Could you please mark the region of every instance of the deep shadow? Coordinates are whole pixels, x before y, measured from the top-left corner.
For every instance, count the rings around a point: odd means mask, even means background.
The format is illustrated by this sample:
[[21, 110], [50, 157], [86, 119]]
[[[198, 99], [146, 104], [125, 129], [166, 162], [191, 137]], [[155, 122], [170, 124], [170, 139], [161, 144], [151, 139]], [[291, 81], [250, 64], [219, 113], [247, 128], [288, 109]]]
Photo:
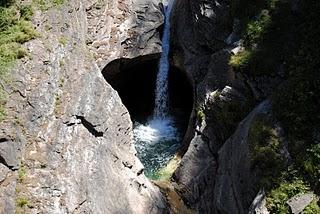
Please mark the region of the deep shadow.
[[129, 111], [132, 120], [137, 121], [141, 123], [145, 121], [152, 113], [154, 106], [154, 92], [156, 77], [158, 59], [157, 55], [152, 57], [142, 57], [131, 59], [122, 59], [116, 60], [108, 64], [104, 70], [103, 69], [103, 74], [108, 83], [118, 92], [121, 99], [123, 103]]
[[184, 132], [185, 132], [188, 126], [190, 116], [193, 106], [193, 87], [186, 74], [185, 71], [179, 69], [176, 67], [172, 66], [170, 67], [169, 78], [169, 91], [170, 109], [171, 113], [178, 118], [179, 124], [179, 125], [183, 131]]
[[[107, 81], [118, 93], [129, 112], [132, 120], [142, 123], [146, 122], [153, 113], [155, 96], [156, 79], [158, 67], [159, 55], [149, 55], [131, 59], [119, 59], [111, 62], [102, 71], [103, 75]], [[185, 72], [177, 68], [172, 66], [169, 72], [169, 88], [170, 110], [173, 116], [178, 117], [179, 125], [184, 133], [188, 126], [189, 120], [193, 105], [193, 88]]]

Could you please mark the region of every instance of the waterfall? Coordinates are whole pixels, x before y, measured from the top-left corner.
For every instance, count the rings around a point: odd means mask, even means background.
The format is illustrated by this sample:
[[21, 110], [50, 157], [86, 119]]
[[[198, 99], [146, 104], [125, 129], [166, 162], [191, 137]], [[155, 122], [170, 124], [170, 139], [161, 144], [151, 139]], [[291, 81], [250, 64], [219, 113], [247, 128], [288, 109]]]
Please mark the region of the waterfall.
[[165, 7], [165, 19], [163, 35], [162, 42], [162, 49], [161, 58], [160, 58], [158, 71], [156, 83], [155, 98], [155, 102], [154, 117], [159, 119], [163, 119], [167, 117], [168, 115], [168, 101], [169, 103], [168, 94], [168, 80], [169, 62], [170, 40], [170, 17], [173, 1], [174, 0], [169, 0], [169, 1]]
[[149, 121], [145, 124], [140, 124], [136, 122], [133, 132], [134, 132], [135, 144], [138, 154], [145, 167], [145, 174], [150, 177], [154, 176], [156, 171], [166, 165], [173, 156], [179, 147], [180, 135], [175, 124], [175, 118], [169, 114], [169, 105], [168, 80], [169, 62], [170, 40], [170, 15], [172, 6], [174, 0], [169, 0], [165, 8], [165, 19], [162, 43], [162, 52], [158, 67], [158, 72], [156, 81], [155, 98], [155, 106], [153, 114]]

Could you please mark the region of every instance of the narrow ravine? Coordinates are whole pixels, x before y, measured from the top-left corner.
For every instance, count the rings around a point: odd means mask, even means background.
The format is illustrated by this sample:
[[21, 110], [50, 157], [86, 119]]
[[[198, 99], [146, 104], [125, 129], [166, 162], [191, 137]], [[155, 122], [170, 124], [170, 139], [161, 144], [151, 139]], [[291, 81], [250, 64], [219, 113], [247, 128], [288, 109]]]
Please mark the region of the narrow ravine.
[[179, 143], [181, 140], [181, 131], [178, 125], [179, 118], [178, 118], [171, 114], [170, 109], [169, 102], [168, 75], [170, 66], [169, 62], [170, 40], [170, 15], [173, 3], [173, 0], [169, 0], [165, 6], [165, 19], [162, 43], [162, 50], [161, 57], [159, 62], [155, 93], [155, 105], [153, 113], [145, 124], [135, 123], [134, 131], [135, 145], [138, 152], [138, 156], [144, 165], [145, 167], [145, 172], [146, 176], [152, 179], [156, 179], [160, 176], [156, 173], [160, 168], [164, 167], [174, 155], [179, 147]]

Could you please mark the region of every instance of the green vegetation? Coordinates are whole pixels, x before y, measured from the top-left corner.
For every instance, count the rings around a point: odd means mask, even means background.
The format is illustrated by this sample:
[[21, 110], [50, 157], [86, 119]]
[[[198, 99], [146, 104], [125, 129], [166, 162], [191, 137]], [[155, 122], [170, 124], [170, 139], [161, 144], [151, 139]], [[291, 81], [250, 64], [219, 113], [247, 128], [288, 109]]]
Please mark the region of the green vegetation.
[[39, 8], [40, 10], [44, 11], [48, 10], [53, 7], [57, 7], [63, 4], [64, 4], [64, 0], [33, 0], [33, 4]]
[[26, 171], [24, 166], [20, 166], [19, 170], [18, 171], [18, 180], [21, 184], [22, 183], [26, 174]]
[[[1, 3], [0, 6], [0, 82], [4, 83], [9, 81], [10, 77], [9, 72], [10, 68], [14, 65], [15, 60], [27, 56], [27, 52], [22, 46], [22, 44], [30, 40], [35, 38], [38, 34], [35, 30], [31, 22], [29, 21], [33, 15], [33, 11], [31, 5], [25, 5], [23, 6], [18, 4], [13, 1], [6, 1], [6, 3]], [[0, 89], [0, 122], [4, 119], [6, 114], [4, 106], [5, 106], [7, 95], [1, 84]]]
[[308, 176], [312, 183], [318, 183], [319, 186], [320, 174], [320, 144], [315, 144], [317, 145], [312, 145], [311, 148], [307, 149], [307, 153], [306, 157], [303, 162], [303, 167]]
[[16, 204], [17, 206], [22, 208], [23, 207], [28, 206], [29, 203], [27, 198], [21, 197], [20, 199], [19, 197], [16, 201]]
[[62, 35], [59, 39], [59, 43], [64, 46], [66, 46], [68, 42], [67, 38], [63, 36]]
[[176, 155], [170, 160], [166, 166], [158, 170], [155, 174], [153, 178], [154, 180], [169, 181], [174, 172], [177, 168], [182, 158]]
[[317, 201], [319, 201], [319, 198], [314, 199], [307, 207], [306, 207], [302, 213], [305, 214], [313, 214], [320, 213], [320, 207], [318, 203], [317, 205]]
[[290, 138], [289, 146], [289, 150], [296, 165], [300, 170], [304, 177], [311, 185], [313, 190], [320, 194], [320, 148], [319, 144], [314, 144], [316, 136], [320, 129], [320, 116], [319, 112], [320, 100], [320, 82], [319, 67], [320, 61], [319, 57], [320, 53], [320, 46], [316, 35], [320, 34], [320, 21], [317, 17], [320, 9], [320, 5], [317, 1], [313, 0], [301, 4], [301, 13], [297, 20], [294, 32], [296, 36], [294, 42], [296, 45], [292, 57], [288, 57], [287, 75], [288, 77], [286, 83], [279, 88], [273, 96], [273, 105], [274, 111], [277, 117], [281, 122]]
[[247, 25], [247, 28], [244, 35], [245, 46], [249, 46], [255, 44], [261, 40], [263, 35], [266, 31], [267, 27], [270, 25], [271, 19], [270, 21], [271, 18], [269, 14], [269, 10], [265, 9], [266, 10], [262, 10], [257, 19], [249, 22]]
[[[318, 40], [320, 22], [319, 17], [320, 4], [317, 0], [301, 1], [297, 4], [297, 11], [292, 11], [292, 1], [267, 0], [265, 1], [233, 0], [231, 6], [234, 17], [240, 20], [242, 28], [242, 38], [245, 51], [231, 57], [230, 64], [235, 71], [243, 73], [251, 79], [261, 76], [273, 77], [281, 75], [284, 81], [271, 95], [273, 111], [276, 120], [280, 122], [288, 139], [286, 147], [291, 158], [285, 167], [281, 155], [282, 142], [276, 136], [270, 121], [261, 120], [253, 123], [249, 134], [252, 166], [262, 178], [259, 184], [265, 187], [268, 195], [268, 206], [270, 213], [287, 213], [286, 200], [296, 194], [306, 191], [312, 191], [318, 195], [320, 194], [320, 145], [314, 142], [319, 140], [320, 118], [319, 110], [320, 102], [320, 77], [319, 73], [320, 57], [320, 44]], [[317, 199], [305, 209], [304, 213], [319, 213], [319, 200]]]
[[231, 56], [229, 63], [233, 68], [237, 70], [241, 70], [246, 69], [249, 63], [250, 57], [251, 59], [252, 51], [245, 50], [243, 51], [238, 53], [238, 54]]
[[[283, 154], [282, 149], [284, 145], [272, 120], [265, 115], [258, 115], [254, 120], [251, 125], [248, 136], [251, 156], [251, 166], [259, 178], [257, 185], [258, 189], [263, 188], [267, 191], [267, 207], [270, 213], [289, 213], [289, 209], [287, 202], [290, 198], [298, 194], [314, 191], [314, 187], [312, 184], [312, 179], [306, 175], [304, 170], [301, 170], [300, 164], [306, 164], [306, 162], [301, 163], [296, 160], [287, 167]], [[307, 159], [314, 162], [308, 165], [310, 171], [319, 173], [320, 156], [315, 155], [317, 148], [308, 149], [309, 154]], [[304, 213], [317, 213], [320, 209], [318, 203], [317, 205], [318, 199], [315, 199], [304, 211]], [[319, 180], [319, 175], [314, 178]]]
[[29, 19], [30, 21], [34, 13], [32, 5], [23, 5], [19, 7], [21, 16], [22, 18], [29, 21]]
[[205, 118], [204, 109], [203, 105], [199, 105], [196, 109], [197, 118], [201, 121], [203, 121]]
[[292, 197], [298, 194], [307, 192], [310, 188], [301, 180], [298, 179], [290, 182], [282, 182], [279, 187], [276, 188], [272, 190], [271, 191], [267, 196], [267, 207], [271, 214], [272, 213], [282, 213], [284, 214], [289, 213], [289, 208], [286, 202]]
[[239, 0], [243, 3], [237, 7], [237, 18], [241, 20], [242, 26], [242, 38], [245, 51], [244, 53], [241, 52], [231, 58], [230, 65], [236, 70], [247, 74], [253, 76], [264, 74], [271, 74], [275, 73], [280, 62], [284, 60], [288, 54], [283, 46], [286, 44], [288, 33], [290, 29], [293, 17], [289, 8], [290, 6], [288, 1], [268, 0], [270, 1], [254, 1], [254, 4], [246, 0]]
[[7, 96], [3, 89], [1, 87], [0, 89], [0, 122], [5, 118], [6, 114], [4, 106], [5, 106], [6, 102]]
[[251, 167], [258, 172], [260, 179], [257, 186], [268, 189], [272, 188], [272, 186], [278, 182], [279, 176], [285, 168], [284, 161], [281, 153], [281, 149], [283, 145], [277, 132], [271, 120], [265, 117], [261, 116], [253, 121], [249, 130], [249, 134], [248, 138], [250, 143]]

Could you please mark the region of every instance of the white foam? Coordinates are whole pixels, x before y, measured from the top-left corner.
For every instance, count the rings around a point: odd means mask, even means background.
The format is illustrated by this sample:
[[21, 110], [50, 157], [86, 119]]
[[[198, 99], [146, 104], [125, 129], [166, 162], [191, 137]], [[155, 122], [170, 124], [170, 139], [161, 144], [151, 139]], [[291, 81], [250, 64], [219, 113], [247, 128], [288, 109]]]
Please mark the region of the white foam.
[[163, 141], [170, 141], [175, 140], [175, 141], [179, 140], [178, 132], [173, 120], [169, 117], [162, 119], [157, 118], [153, 119], [146, 124], [147, 125], [139, 124], [134, 128], [134, 134], [136, 141], [140, 141], [145, 142], [151, 144], [157, 143]]

